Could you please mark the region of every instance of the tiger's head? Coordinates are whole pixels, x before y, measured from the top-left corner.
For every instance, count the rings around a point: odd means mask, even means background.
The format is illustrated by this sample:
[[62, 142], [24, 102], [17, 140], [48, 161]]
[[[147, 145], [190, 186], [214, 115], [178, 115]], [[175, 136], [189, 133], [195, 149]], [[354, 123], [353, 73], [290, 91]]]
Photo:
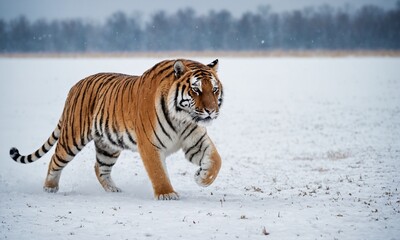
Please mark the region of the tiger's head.
[[171, 89], [169, 101], [171, 110], [174, 111], [176, 117], [185, 120], [193, 121], [202, 124], [206, 124], [217, 118], [223, 101], [223, 90], [222, 85], [217, 76], [218, 62], [218, 58], [211, 63], [207, 65], [205, 65], [195, 62], [182, 60], [178, 60], [174, 62], [175, 83]]

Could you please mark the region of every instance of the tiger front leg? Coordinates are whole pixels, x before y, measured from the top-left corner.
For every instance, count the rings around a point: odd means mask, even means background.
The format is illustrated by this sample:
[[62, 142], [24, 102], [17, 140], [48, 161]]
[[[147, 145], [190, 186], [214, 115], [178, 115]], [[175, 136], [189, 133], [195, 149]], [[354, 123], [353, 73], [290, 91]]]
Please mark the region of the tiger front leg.
[[153, 146], [147, 145], [139, 145], [139, 151], [144, 165], [153, 187], [154, 192], [154, 196], [156, 200], [178, 200], [179, 196], [177, 192], [175, 192], [172, 186], [170, 181], [165, 163], [165, 159], [159, 151]]
[[199, 165], [200, 165], [200, 169], [197, 170], [194, 177], [197, 184], [201, 186], [206, 187], [212, 184], [216, 178], [219, 172], [221, 165], [221, 159], [219, 155], [214, 146], [213, 145], [213, 150], [211, 150], [209, 157], [204, 159]]
[[217, 176], [221, 167], [221, 159], [219, 154], [216, 149], [214, 144], [208, 136], [205, 129], [201, 129], [196, 133], [195, 131], [192, 137], [188, 137], [183, 143], [183, 150], [185, 154], [186, 159], [192, 163], [200, 167], [196, 172], [194, 176], [196, 183], [201, 186], [206, 187], [213, 183]]

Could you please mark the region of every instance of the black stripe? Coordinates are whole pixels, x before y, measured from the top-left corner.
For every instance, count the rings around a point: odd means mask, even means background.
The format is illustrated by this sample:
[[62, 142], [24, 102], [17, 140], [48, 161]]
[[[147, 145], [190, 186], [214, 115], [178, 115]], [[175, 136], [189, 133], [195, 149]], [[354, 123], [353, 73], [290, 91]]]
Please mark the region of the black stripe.
[[31, 154], [27, 156], [27, 160], [30, 164], [31, 163], [33, 162], [32, 158], [32, 154]]
[[218, 102], [218, 107], [221, 107], [223, 100], [223, 91], [221, 88], [221, 94], [219, 99], [218, 97], [219, 104]]
[[[81, 108], [79, 101], [81, 95], [83, 96], [81, 93], [82, 89], [87, 85], [86, 81], [82, 81], [73, 87], [74, 89], [74, 93], [75, 97], [71, 98], [70, 101], [69, 105], [70, 105], [69, 109], [70, 109], [68, 122], [71, 124], [66, 124], [66, 126], [69, 126], [71, 134], [70, 135], [64, 134], [64, 141], [65, 139], [68, 144], [67, 138], [66, 140], [67, 136], [72, 138], [72, 143], [75, 147], [76, 146], [78, 145], [75, 139], [75, 136], [79, 134], [80, 130], [78, 126], [78, 129], [75, 129], [75, 122], [81, 123], [80, 119], [77, 119], [75, 113], [77, 113], [77, 108]], [[65, 129], [67, 133], [69, 132], [68, 129]]]
[[115, 156], [114, 156], [116, 153], [113, 154], [106, 151], [105, 150], [98, 147], [96, 147], [96, 152], [107, 157], [111, 158], [115, 158]]
[[[130, 81], [131, 78], [125, 78], [124, 81], [125, 81], [121, 88], [121, 92], [119, 98], [119, 105], [121, 109], [124, 109], [124, 96], [128, 95], [127, 91]], [[127, 129], [127, 125], [125, 121], [125, 120], [127, 117], [125, 115], [125, 111], [122, 111], [122, 120], [120, 124], [121, 125], [120, 130], [121, 128], [121, 138], [120, 140], [122, 144], [123, 144], [125, 149], [129, 149], [129, 148], [125, 142], [123, 136], [124, 136], [124, 132], [123, 134], [122, 130], [125, 130], [125, 133], [128, 133], [126, 129]], [[130, 141], [129, 138], [128, 140]]]
[[[101, 99], [101, 102], [99, 104], [99, 105], [103, 105], [105, 101], [105, 97], [110, 89], [111, 89], [110, 85], [111, 85], [111, 87], [114, 82], [113, 80], [118, 76], [116, 75], [111, 74], [107, 75], [103, 78], [95, 80], [101, 82], [100, 86], [98, 87], [93, 87], [98, 90], [93, 92], [95, 92], [94, 97], [96, 99]], [[95, 102], [96, 104], [96, 101], [93, 101], [92, 105], [93, 107]], [[102, 91], [104, 87], [107, 90]], [[100, 95], [99, 93], [100, 91]]]
[[[156, 132], [154, 127], [150, 119], [149, 118], [149, 122], [153, 132], [156, 138], [160, 144], [163, 148], [167, 148], [166, 147], [161, 140], [157, 134], [157, 132]], [[144, 130], [144, 126], [142, 121], [142, 126]]]
[[39, 154], [39, 150], [36, 150], [34, 154], [37, 158], [40, 158], [42, 156]]
[[201, 79], [203, 79], [207, 76], [211, 76], [211, 74], [206, 70], [200, 69], [202, 70], [199, 70], [194, 73], [194, 77]]
[[67, 164], [70, 162], [59, 158], [57, 158], [60, 163], [61, 161], [61, 163], [66, 165]]
[[78, 152], [82, 150], [81, 145], [80, 143], [79, 145], [75, 145], [75, 146], [78, 151]]
[[[91, 141], [91, 136], [90, 134], [91, 130], [91, 126], [89, 126], [89, 124], [93, 118], [94, 105], [96, 102], [95, 100], [98, 95], [98, 91], [100, 91], [104, 79], [109, 77], [109, 74], [105, 74], [103, 73], [97, 75], [89, 80], [87, 81], [89, 82], [86, 88], [88, 93], [89, 91], [91, 95], [84, 94], [87, 100], [87, 112], [86, 117], [81, 119], [81, 121], [85, 123], [83, 123], [83, 132], [81, 129], [81, 144], [83, 144], [87, 143]], [[83, 101], [82, 99], [82, 103], [83, 105]], [[85, 137], [86, 134], [86, 139]]]
[[154, 128], [152, 125], [153, 131], [158, 141], [161, 145], [163, 148], [167, 148], [166, 147], [161, 140], [154, 129]]
[[166, 67], [165, 65], [162, 69], [158, 70], [158, 71], [157, 75], [160, 75], [164, 73], [164, 72], [172, 67], [173, 66], [169, 64], [172, 62], [167, 62]]
[[129, 82], [131, 83], [129, 83], [128, 92], [128, 98], [131, 99], [131, 97], [134, 92], [132, 89], [133, 89], [135, 85], [138, 81], [136, 81], [140, 78], [138, 77], [136, 78], [131, 78]]
[[59, 168], [57, 171], [61, 170], [63, 167], [64, 166], [59, 165], [55, 160], [54, 158], [52, 162]]
[[108, 128], [105, 128], [105, 131], [107, 138], [111, 143], [112, 144], [116, 146], [120, 147], [120, 145], [112, 139], [111, 133]]
[[95, 130], [102, 135], [103, 135], [102, 130], [102, 126], [104, 123], [105, 111], [104, 107], [107, 99], [106, 97], [109, 91], [113, 89], [112, 84], [115, 83], [111, 80], [114, 80], [116, 76], [114, 75], [110, 75], [112, 76], [106, 77], [108, 78], [103, 80], [104, 83], [107, 83], [107, 86], [104, 86], [105, 84], [102, 85], [101, 87], [107, 88], [100, 94], [102, 95], [97, 96], [97, 100], [98, 98], [100, 102], [98, 103], [101, 108], [100, 112], [99, 110], [98, 112], [94, 118], [95, 120]]
[[141, 120], [142, 128], [145, 133], [145, 135], [148, 141], [156, 148], [160, 150], [161, 150], [161, 148], [153, 143], [149, 138], [147, 134], [146, 133], [145, 127], [144, 127], [142, 119]]
[[97, 157], [96, 159], [97, 163], [102, 166], [111, 167], [113, 167], [115, 163], [108, 164], [100, 161]]
[[205, 154], [205, 153], [209, 147], [208, 145], [203, 151], [203, 153], [201, 157], [200, 156], [199, 166], [201, 166], [201, 163]]
[[[81, 123], [80, 136], [80, 143], [83, 144], [84, 144], [84, 135], [86, 127], [88, 124], [86, 120], [85, 122], [85, 118], [83, 114], [84, 106], [84, 102], [87, 97], [88, 97], [86, 93], [91, 89], [91, 85], [96, 81], [86, 81], [86, 83], [85, 88], [83, 88], [81, 89], [79, 94], [82, 95], [81, 101], [80, 102], [79, 121]], [[86, 112], [89, 110], [87, 105], [86, 108]], [[81, 149], [78, 148], [79, 152]]]
[[166, 120], [171, 129], [175, 132], [176, 132], [176, 130], [173, 125], [169, 116], [167, 108], [164, 97], [162, 95], [161, 100], [161, 104], [163, 113]]
[[54, 144], [55, 143], [51, 143], [50, 140], [51, 139], [50, 137], [47, 141], [47, 142], [49, 146], [53, 146]]
[[69, 163], [69, 161], [65, 160], [64, 160], [58, 156], [56, 154], [55, 156], [55, 160], [56, 160], [61, 163], [65, 165]]
[[[111, 127], [114, 132], [115, 135], [119, 145], [123, 148], [126, 149], [128, 148], [125, 144], [123, 140], [123, 137], [118, 134], [120, 128], [118, 121], [113, 121]], [[127, 81], [123, 82], [124, 80], [125, 79], [121, 79], [117, 84], [115, 88], [115, 94], [111, 94], [116, 98], [115, 102], [119, 101], [118, 100], [118, 98], [123, 99], [123, 92], [126, 82]], [[117, 105], [114, 104], [113, 109], [113, 115], [115, 119], [116, 114], [117, 116], [116, 111]], [[124, 127], [121, 128], [124, 129]]]
[[185, 156], [187, 154], [199, 144], [203, 139], [206, 135], [206, 133], [204, 133], [198, 141], [191, 147], [185, 152]]
[[180, 83], [178, 83], [176, 87], [174, 102], [175, 106], [175, 109], [177, 112], [182, 111], [180, 108], [178, 108], [177, 100], [178, 98]]
[[104, 169], [100, 170], [103, 172], [101, 173], [100, 173], [99, 177], [102, 177], [106, 175], [110, 175], [111, 171], [112, 170], [102, 170]]
[[[118, 146], [119, 146], [119, 144], [113, 140], [111, 134], [110, 127], [112, 127], [112, 123], [110, 119], [110, 115], [108, 114], [105, 120], [105, 121], [104, 125], [105, 123], [104, 130], [106, 135], [108, 139], [113, 145]], [[105, 113], [101, 114], [104, 115], [104, 114]]]
[[148, 74], [147, 70], [144, 74], [143, 73], [141, 77], [140, 75], [140, 77], [137, 82], [138, 82], [138, 86], [137, 89], [140, 89], [143, 84], [145, 81]]
[[162, 69], [163, 70], [169, 67], [172, 67], [169, 65], [171, 62], [172, 61], [165, 60], [163, 61], [162, 61], [153, 66], [150, 70], [146, 71], [146, 73], [150, 73], [154, 71], [155, 72], [159, 72], [160, 70], [158, 69]]
[[195, 127], [182, 139], [185, 140], [186, 140], [188, 136], [190, 136], [193, 132], [196, 128], [197, 130], [197, 125], [195, 125]]
[[[100, 110], [94, 119], [95, 123], [94, 122], [95, 130], [95, 134], [100, 137], [104, 135], [102, 134], [104, 133], [100, 134], [102, 130], [101, 127], [103, 119], [103, 116], [102, 111], [104, 110]], [[98, 120], [98, 115], [100, 115], [100, 117]]]
[[[90, 86], [91, 88], [90, 94], [88, 97], [88, 102], [89, 104], [88, 109], [88, 113], [86, 117], [86, 121], [90, 124], [91, 120], [95, 120], [95, 118], [93, 118], [94, 108], [96, 102], [94, 99], [100, 94], [98, 94], [104, 82], [102, 81], [103, 79], [108, 77], [108, 75], [104, 74], [102, 74], [93, 80]], [[91, 140], [91, 127], [89, 126], [86, 130], [86, 143], [90, 142]], [[94, 124], [95, 128], [96, 130], [96, 124]], [[82, 142], [85, 143], [85, 141]]]
[[199, 153], [200, 153], [201, 149], [203, 145], [206, 140], [205, 138], [201, 143], [199, 147], [198, 151], [197, 151], [194, 153], [189, 157], [189, 161], [192, 162], [193, 157]]
[[45, 147], [45, 143], [43, 146], [42, 144], [41, 150], [45, 153], [49, 152], [48, 151]]
[[[123, 136], [119, 136], [117, 128], [113, 123], [113, 127], [112, 125], [111, 127], [113, 131], [113, 134], [115, 134], [118, 146], [122, 147], [122, 148], [126, 149], [128, 148], [125, 144], [123, 140]], [[114, 121], [115, 123], [117, 122], [115, 121]]]
[[184, 92], [186, 88], [186, 85], [183, 85], [181, 91], [181, 96], [182, 98], [179, 103], [182, 107], [184, 102], [189, 102], [188, 105], [189, 107], [190, 103], [190, 99], [184, 99], [183, 96]]
[[52, 133], [52, 137], [56, 140], [58, 140], [58, 138], [59, 137], [55, 136], [54, 130]]
[[156, 111], [156, 115], [158, 123], [160, 126], [165, 135], [171, 140], [172, 140], [172, 139], [168, 133], [166, 131], [160, 120], [158, 115]]
[[123, 136], [119, 136], [118, 133], [116, 133], [118, 141], [118, 142], [122, 148], [127, 149], [128, 149], [128, 146], [126, 145], [124, 139], [123, 141]]
[[72, 157], [74, 157], [76, 154], [70, 149], [68, 145], [64, 145], [61, 140], [59, 143], [62, 148], [66, 151], [66, 153]]
[[183, 132], [182, 130], [181, 137], [191, 125], [189, 123], [184, 130]]
[[[81, 131], [80, 132], [81, 124], [76, 130], [75, 124], [76, 120], [79, 124], [83, 123], [82, 122], [80, 117], [82, 113], [82, 106], [79, 102], [79, 98], [83, 99], [84, 97], [84, 93], [82, 93], [86, 86], [86, 81], [82, 81], [77, 85], [76, 86], [77, 90], [75, 92], [75, 96], [71, 101], [70, 105], [73, 105], [70, 108], [71, 111], [69, 117], [70, 115], [70, 123], [71, 131], [72, 143], [80, 152], [79, 146], [78, 148], [79, 144], [76, 141], [75, 136], [77, 136]], [[79, 112], [79, 114], [75, 115], [76, 112]], [[79, 119], [76, 117], [79, 116]], [[76, 155], [72, 155], [70, 156], [74, 156]]]
[[53, 167], [52, 167], [51, 171], [55, 172], [59, 172], [58, 171], [62, 170], [62, 168], [58, 169], [56, 169]]
[[128, 139], [130, 140], [132, 144], [137, 145], [137, 143], [136, 142], [128, 131], [126, 131], [127, 135], [128, 135]]
[[164, 77], [163, 79], [167, 79], [171, 77], [171, 75], [172, 75], [176, 72], [173, 70], [170, 72], [165, 76]]

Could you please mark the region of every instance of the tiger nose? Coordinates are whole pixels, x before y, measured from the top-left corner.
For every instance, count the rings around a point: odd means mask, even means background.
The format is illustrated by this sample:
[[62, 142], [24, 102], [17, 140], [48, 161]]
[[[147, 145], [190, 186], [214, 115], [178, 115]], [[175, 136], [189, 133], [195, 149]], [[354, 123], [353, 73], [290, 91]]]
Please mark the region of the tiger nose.
[[204, 108], [205, 112], [209, 115], [207, 116], [211, 116], [211, 115], [214, 111], [210, 109]]

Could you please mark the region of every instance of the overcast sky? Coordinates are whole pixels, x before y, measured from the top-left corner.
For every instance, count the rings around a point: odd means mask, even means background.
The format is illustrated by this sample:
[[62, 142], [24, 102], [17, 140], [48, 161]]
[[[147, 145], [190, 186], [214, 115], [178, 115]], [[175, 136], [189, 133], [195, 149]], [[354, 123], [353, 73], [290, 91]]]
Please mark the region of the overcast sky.
[[228, 10], [236, 17], [247, 11], [255, 11], [259, 5], [270, 5], [275, 13], [289, 10], [300, 9], [310, 6], [319, 6], [325, 4], [329, 4], [335, 7], [344, 7], [347, 3], [352, 10], [356, 9], [363, 5], [369, 4], [373, 4], [387, 9], [395, 7], [397, 0], [241, 0], [202, 0], [198, 1], [180, 0], [0, 0], [0, 18], [7, 20], [23, 15], [32, 20], [43, 18], [51, 20], [55, 19], [78, 18], [100, 21], [117, 11], [123, 11], [129, 15], [136, 14], [139, 12], [143, 13], [141, 17], [145, 20], [155, 12], [159, 10], [164, 10], [169, 13], [172, 13], [179, 9], [190, 7], [194, 9], [197, 14], [205, 14], [212, 10], [218, 11], [224, 9]]

